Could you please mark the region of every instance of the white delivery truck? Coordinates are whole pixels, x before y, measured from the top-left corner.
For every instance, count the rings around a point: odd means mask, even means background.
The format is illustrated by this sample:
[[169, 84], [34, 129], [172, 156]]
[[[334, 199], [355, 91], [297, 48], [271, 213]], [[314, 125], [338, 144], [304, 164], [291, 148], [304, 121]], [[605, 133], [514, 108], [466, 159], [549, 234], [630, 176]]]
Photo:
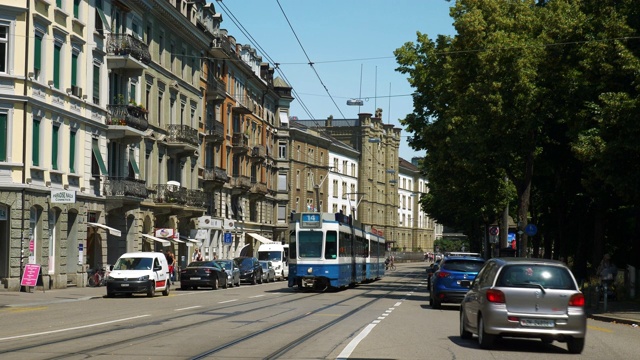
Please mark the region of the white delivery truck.
[[277, 280], [284, 280], [288, 278], [289, 270], [288, 266], [289, 244], [284, 245], [278, 242], [272, 242], [270, 243], [264, 243], [259, 246], [257, 254], [258, 260], [264, 260], [271, 261], [274, 268]]

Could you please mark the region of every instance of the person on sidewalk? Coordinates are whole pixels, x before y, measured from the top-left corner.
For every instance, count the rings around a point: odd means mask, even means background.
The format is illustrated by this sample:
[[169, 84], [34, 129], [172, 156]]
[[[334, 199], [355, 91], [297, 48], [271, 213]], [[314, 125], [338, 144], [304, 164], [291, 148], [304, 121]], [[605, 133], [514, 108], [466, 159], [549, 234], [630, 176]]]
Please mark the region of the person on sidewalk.
[[610, 300], [615, 298], [615, 292], [614, 285], [617, 274], [617, 268], [611, 260], [610, 254], [608, 253], [604, 255], [602, 260], [597, 269], [596, 274], [599, 278], [602, 286], [606, 286], [607, 290], [607, 296]]

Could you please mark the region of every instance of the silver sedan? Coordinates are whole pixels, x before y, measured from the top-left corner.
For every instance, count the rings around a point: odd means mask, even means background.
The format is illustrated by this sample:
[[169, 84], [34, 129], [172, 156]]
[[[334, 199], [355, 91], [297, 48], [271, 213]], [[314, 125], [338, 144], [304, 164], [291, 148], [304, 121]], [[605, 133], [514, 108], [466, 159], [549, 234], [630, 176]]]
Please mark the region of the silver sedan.
[[224, 269], [227, 274], [227, 281], [230, 286], [240, 286], [240, 271], [238, 266], [234, 260], [216, 260], [217, 263]]
[[461, 285], [471, 286], [461, 305], [460, 312], [460, 336], [464, 339], [471, 339], [473, 334], [477, 334], [480, 348], [490, 349], [497, 337], [514, 337], [537, 338], [548, 344], [554, 341], [566, 342], [570, 353], [578, 354], [582, 352], [585, 344], [587, 318], [585, 310], [585, 299], [579, 288], [573, 275], [564, 263], [555, 260], [523, 258], [495, 258], [486, 262], [473, 283], [462, 280]]

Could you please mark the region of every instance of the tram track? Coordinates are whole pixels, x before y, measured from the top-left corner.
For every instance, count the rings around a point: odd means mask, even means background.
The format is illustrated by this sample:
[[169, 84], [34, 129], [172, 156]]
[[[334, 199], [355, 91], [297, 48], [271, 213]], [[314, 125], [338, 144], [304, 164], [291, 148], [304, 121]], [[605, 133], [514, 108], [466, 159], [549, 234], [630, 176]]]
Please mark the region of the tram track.
[[[142, 323], [104, 330], [99, 329], [88, 331], [81, 336], [74, 335], [64, 339], [57, 339], [37, 344], [0, 350], [0, 355], [35, 349], [61, 343], [70, 342], [77, 344], [77, 340], [88, 339], [95, 337], [103, 337], [107, 338], [109, 334], [119, 332], [124, 329], [129, 330], [133, 330], [155, 324], [171, 324], [174, 320], [195, 315], [205, 315], [213, 313], [219, 314], [223, 311], [238, 307], [238, 303], [235, 303], [211, 309], [178, 314], [172, 316], [168, 318], [156, 319]], [[146, 332], [142, 335], [133, 337], [103, 345], [88, 347], [62, 355], [45, 358], [50, 360], [67, 358], [72, 355], [81, 355], [90, 356], [89, 354], [99, 351], [123, 345], [129, 345], [133, 343], [145, 342], [166, 336], [180, 329], [179, 327], [166, 327], [165, 329]], [[212, 321], [221, 321], [254, 312], [258, 312], [274, 305], [270, 303], [246, 311], [223, 314], [213, 320], [209, 318], [199, 321], [191, 323], [190, 326], [210, 325]], [[293, 293], [287, 296], [297, 296], [292, 299], [281, 301], [277, 304], [285, 305], [297, 301], [319, 295], [320, 294], [311, 294], [307, 296], [299, 297], [300, 293]], [[254, 304], [268, 302], [274, 300], [267, 297], [267, 299], [251, 302]]]
[[[310, 312], [282, 321], [229, 342], [218, 346], [188, 359], [195, 360], [205, 359], [220, 352], [231, 348], [252, 339], [269, 332], [305, 319], [309, 317], [327, 310], [341, 305], [351, 300], [368, 295], [375, 291], [380, 291], [380, 289], [376, 288], [347, 298], [332, 304], [327, 305]], [[262, 358], [266, 359], [276, 359], [281, 357], [290, 351], [303, 344], [318, 334], [343, 321], [355, 314], [377, 302], [385, 298], [390, 294], [399, 291], [408, 284], [402, 284], [393, 289], [387, 290], [385, 296], [379, 296], [364, 303], [344, 314], [329, 322], [319, 326], [311, 330], [273, 351]], [[414, 287], [414, 284], [409, 285]]]

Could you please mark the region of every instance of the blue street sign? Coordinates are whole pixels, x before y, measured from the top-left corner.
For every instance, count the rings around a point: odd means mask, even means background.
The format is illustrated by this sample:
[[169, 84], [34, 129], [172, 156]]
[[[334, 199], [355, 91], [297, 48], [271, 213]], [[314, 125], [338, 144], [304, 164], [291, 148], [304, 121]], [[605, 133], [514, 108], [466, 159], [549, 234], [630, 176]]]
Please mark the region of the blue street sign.
[[226, 233], [224, 233], [224, 237], [223, 242], [225, 245], [231, 245], [232, 243], [232, 234], [228, 232]]
[[537, 227], [533, 224], [528, 224], [525, 228], [525, 233], [529, 236], [534, 236], [537, 232]]

